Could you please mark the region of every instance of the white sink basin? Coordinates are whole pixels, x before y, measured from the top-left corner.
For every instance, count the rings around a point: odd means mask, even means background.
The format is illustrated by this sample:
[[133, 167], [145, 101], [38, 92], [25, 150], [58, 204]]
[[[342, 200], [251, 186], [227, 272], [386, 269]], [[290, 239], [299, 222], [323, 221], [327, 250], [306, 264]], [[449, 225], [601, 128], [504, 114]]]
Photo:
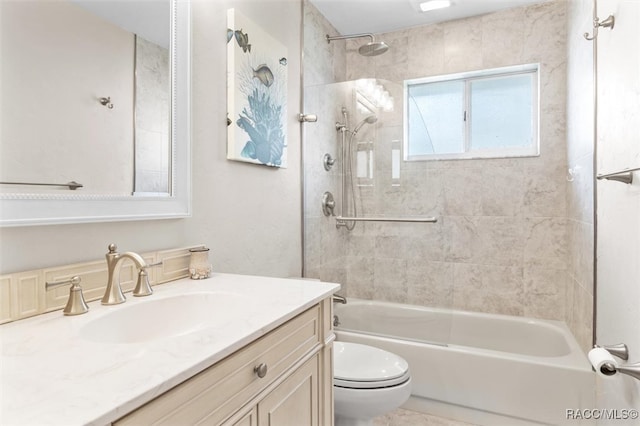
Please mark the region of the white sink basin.
[[134, 304], [112, 306], [113, 311], [91, 321], [80, 328], [79, 335], [85, 339], [103, 343], [133, 343], [142, 342], [187, 334], [218, 323], [227, 316], [231, 309], [232, 313], [243, 301], [245, 297], [235, 293], [227, 292], [199, 292], [160, 298], [151, 297], [147, 300]]

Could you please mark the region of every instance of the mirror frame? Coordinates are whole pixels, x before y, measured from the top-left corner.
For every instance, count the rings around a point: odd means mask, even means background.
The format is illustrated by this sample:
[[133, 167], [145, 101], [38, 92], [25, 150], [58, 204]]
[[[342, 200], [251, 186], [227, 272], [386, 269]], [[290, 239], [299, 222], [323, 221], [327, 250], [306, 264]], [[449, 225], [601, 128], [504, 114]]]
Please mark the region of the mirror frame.
[[171, 133], [172, 141], [171, 184], [172, 190], [170, 196], [151, 196], [147, 197], [69, 194], [10, 193], [0, 194], [0, 226], [6, 227], [17, 226], [145, 220], [191, 217], [190, 112], [190, 75], [191, 50], [190, 7], [189, 0], [171, 0], [171, 86], [172, 100]]

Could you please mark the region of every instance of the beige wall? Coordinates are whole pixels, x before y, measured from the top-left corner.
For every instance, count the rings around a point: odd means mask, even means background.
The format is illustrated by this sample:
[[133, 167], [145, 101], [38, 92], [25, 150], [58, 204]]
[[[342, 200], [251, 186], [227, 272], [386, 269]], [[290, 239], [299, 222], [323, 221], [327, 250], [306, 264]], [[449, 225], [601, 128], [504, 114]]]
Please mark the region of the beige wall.
[[[193, 217], [187, 219], [94, 224], [6, 228], [0, 229], [0, 273], [6, 273], [102, 258], [110, 241], [125, 250], [146, 251], [203, 243], [211, 248], [210, 257], [216, 271], [279, 276], [299, 275], [301, 267], [300, 156], [299, 125], [295, 117], [300, 101], [300, 32], [301, 4], [286, 0], [270, 2], [252, 1], [212, 1], [197, 0], [192, 3], [192, 129]], [[226, 11], [227, 7], [238, 7], [245, 14], [288, 46], [289, 86], [288, 157], [290, 166], [286, 169], [276, 169], [226, 161], [226, 38]]]

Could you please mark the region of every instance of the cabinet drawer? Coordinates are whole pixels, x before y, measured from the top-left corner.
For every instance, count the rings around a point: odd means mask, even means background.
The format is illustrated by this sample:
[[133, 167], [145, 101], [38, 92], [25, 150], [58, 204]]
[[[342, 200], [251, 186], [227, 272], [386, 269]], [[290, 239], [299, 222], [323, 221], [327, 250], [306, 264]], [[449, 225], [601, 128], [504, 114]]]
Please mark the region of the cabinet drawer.
[[[316, 305], [259, 339], [170, 390], [137, 410], [114, 423], [119, 426], [125, 425], [178, 424], [197, 424], [203, 421], [207, 424], [219, 424], [251, 399], [311, 350], [320, 346], [320, 307]], [[268, 367], [264, 378], [259, 378], [253, 369], [262, 363]]]

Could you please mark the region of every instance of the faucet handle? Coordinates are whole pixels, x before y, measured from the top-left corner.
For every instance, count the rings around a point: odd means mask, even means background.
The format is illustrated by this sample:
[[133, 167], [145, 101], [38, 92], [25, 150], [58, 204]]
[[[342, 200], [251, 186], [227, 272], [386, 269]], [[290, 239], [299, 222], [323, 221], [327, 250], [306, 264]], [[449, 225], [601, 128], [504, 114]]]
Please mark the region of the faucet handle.
[[141, 297], [150, 295], [154, 292], [150, 284], [148, 275], [146, 269], [163, 265], [163, 260], [151, 264], [147, 264], [139, 270], [137, 283], [132, 293], [133, 296], [137, 297]]
[[144, 267], [139, 270], [137, 283], [132, 293], [133, 297], [139, 297], [148, 296], [152, 294], [153, 290], [150, 284], [147, 272], [146, 271], [146, 267]]
[[84, 299], [81, 286], [80, 287], [81, 278], [78, 276], [74, 276], [68, 280], [56, 282], [46, 282], [45, 285], [47, 291], [62, 285], [71, 284], [69, 298], [65, 307], [63, 310], [63, 314], [68, 316], [73, 315], [79, 315], [88, 312], [89, 308]]

